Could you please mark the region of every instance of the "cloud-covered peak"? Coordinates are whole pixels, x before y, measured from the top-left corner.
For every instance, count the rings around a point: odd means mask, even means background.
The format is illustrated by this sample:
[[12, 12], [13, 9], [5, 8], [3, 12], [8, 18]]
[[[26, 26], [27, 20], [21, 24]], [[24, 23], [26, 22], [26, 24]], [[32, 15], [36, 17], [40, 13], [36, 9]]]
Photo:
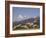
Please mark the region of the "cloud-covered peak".
[[16, 21], [20, 21], [24, 19], [24, 15], [23, 17], [20, 13], [16, 18]]
[[20, 16], [19, 14], [17, 18], [20, 19], [18, 18], [23, 19], [23, 17], [20, 13]]
[[16, 21], [19, 21], [24, 20], [29, 18], [29, 17], [21, 15], [22, 14], [19, 14], [16, 19]]

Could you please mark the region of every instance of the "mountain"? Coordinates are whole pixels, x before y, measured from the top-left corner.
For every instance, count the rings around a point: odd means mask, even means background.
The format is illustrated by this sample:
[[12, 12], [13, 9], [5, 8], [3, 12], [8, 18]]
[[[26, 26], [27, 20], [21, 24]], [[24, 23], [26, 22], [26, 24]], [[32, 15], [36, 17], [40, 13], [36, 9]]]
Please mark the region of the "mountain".
[[38, 20], [40, 23], [40, 17], [38, 16], [34, 18], [29, 18], [24, 20], [13, 22], [18, 25], [19, 24], [31, 23], [35, 21], [33, 20]]
[[18, 21], [13, 22], [13, 30], [21, 30], [24, 29], [22, 30], [29, 29], [39, 29], [40, 27], [40, 17], [35, 17], [33, 18], [29, 18], [24, 20]]
[[18, 16], [14, 18], [14, 21], [21, 21], [29, 18], [29, 17], [24, 15], [24, 16], [20, 14]]

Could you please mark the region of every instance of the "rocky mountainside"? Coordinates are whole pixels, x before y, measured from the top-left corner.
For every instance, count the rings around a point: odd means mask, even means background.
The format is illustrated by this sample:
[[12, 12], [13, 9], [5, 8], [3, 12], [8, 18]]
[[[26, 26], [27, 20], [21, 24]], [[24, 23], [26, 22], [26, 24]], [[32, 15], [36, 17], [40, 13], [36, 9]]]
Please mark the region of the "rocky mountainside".
[[[33, 28], [34, 24], [35, 25], [37, 25], [39, 29], [40, 25], [40, 17], [33, 17], [35, 18], [24, 19], [26, 20], [17, 21], [13, 23], [13, 28], [17, 29], [21, 28], [19, 29], [24, 29], [27, 28], [25, 29], [29, 28], [28, 29], [30, 28], [28, 27]], [[33, 25], [31, 25], [32, 23]]]

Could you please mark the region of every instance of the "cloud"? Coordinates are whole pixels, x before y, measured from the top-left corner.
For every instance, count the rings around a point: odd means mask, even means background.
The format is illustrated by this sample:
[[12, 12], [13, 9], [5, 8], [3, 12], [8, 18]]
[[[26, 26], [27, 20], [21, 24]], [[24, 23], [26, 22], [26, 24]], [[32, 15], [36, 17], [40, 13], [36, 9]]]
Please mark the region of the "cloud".
[[14, 17], [14, 22], [15, 20], [18, 21], [24, 20], [30, 18], [28, 17], [24, 15], [24, 16], [20, 14], [16, 17], [16, 20]]
[[24, 19], [24, 17], [20, 14], [16, 17], [16, 21], [20, 21]]
[[17, 18], [23, 19], [23, 17], [20, 13], [20, 16], [19, 14]]
[[24, 16], [24, 18], [27, 18], [27, 16]]

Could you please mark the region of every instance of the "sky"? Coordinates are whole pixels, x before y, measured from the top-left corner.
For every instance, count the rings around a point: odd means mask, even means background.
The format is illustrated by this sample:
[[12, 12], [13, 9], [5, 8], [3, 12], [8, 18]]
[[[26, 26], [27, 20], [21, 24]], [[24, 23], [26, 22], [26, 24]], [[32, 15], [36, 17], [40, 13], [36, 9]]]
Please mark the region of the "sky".
[[35, 16], [40, 16], [40, 8], [30, 8], [18, 7], [13, 7], [12, 11], [13, 9], [13, 21], [20, 21], [26, 19], [31, 18]]

